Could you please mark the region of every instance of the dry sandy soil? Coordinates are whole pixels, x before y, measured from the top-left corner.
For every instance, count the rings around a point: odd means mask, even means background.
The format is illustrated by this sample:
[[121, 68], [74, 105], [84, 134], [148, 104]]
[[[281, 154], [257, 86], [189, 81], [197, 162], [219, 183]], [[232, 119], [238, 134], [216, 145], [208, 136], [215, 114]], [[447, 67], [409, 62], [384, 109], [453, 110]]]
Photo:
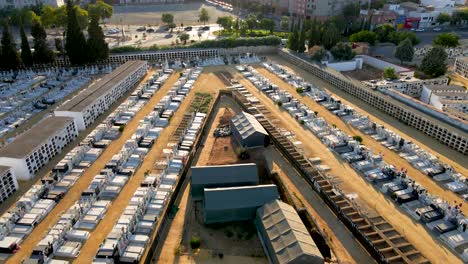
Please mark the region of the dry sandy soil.
[[[293, 132], [298, 140], [302, 141], [306, 154], [310, 157], [320, 157], [323, 163], [331, 167], [330, 175], [332, 175], [339, 180], [339, 189], [343, 190], [345, 194], [350, 194], [357, 197], [355, 200], [372, 216], [375, 212], [383, 217], [390, 223], [414, 245], [425, 256], [433, 262], [439, 262], [460, 263], [461, 261], [441, 243], [438, 239], [427, 232], [424, 226], [410, 218], [401, 208], [392, 202], [373, 186], [354, 171], [349, 165], [327, 149], [317, 137], [299, 124], [286, 112], [273, 103], [269, 98], [259, 91], [247, 80], [241, 75], [232, 69], [231, 71], [246, 88], [263, 103], [268, 110], [278, 119], [278, 125], [288, 130]], [[326, 111], [320, 111], [319, 115], [324, 116]]]

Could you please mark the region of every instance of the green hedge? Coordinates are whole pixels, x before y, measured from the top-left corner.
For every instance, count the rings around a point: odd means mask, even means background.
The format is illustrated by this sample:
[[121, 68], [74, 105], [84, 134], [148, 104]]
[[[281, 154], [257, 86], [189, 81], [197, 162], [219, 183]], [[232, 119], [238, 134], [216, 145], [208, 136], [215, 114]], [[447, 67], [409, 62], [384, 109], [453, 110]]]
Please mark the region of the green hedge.
[[229, 38], [212, 40], [208, 40], [200, 42], [197, 42], [191, 45], [179, 46], [152, 46], [143, 48], [131, 46], [124, 46], [113, 48], [109, 51], [112, 53], [125, 53], [129, 52], [150, 51], [155, 51], [171, 49], [203, 48], [232, 48], [244, 46], [276, 46], [280, 45], [281, 41], [280, 37], [272, 36], [267, 37], [249, 38]]

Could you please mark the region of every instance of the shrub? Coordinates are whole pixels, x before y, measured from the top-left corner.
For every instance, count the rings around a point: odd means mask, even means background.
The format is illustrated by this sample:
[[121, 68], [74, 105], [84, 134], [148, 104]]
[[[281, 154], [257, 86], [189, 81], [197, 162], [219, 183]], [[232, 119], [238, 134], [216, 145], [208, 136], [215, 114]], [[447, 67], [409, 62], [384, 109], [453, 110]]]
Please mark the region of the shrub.
[[283, 104], [280, 100], [279, 102], [278, 100], [277, 105], [281, 107]]
[[234, 37], [196, 42], [190, 45], [178, 46], [153, 46], [146, 48], [127, 46], [118, 47], [110, 49], [110, 53], [122, 53], [129, 52], [150, 51], [154, 51], [170, 49], [202, 48], [233, 48], [241, 46], [279, 46], [281, 43], [281, 39], [276, 36], [265, 36], [267, 37], [247, 38], [238, 38]]
[[125, 128], [125, 125], [121, 125], [118, 130], [120, 131], [118, 132], [123, 132]]
[[192, 239], [190, 241], [190, 245], [192, 249], [198, 249], [200, 247], [201, 243], [200, 239], [197, 237], [192, 237]]
[[303, 121], [302, 119], [300, 122], [301, 125], [304, 125], [305, 123], [304, 119]]
[[384, 78], [392, 79], [396, 79], [398, 78], [398, 74], [396, 72], [395, 68], [391, 67], [389, 67], [384, 69]]
[[298, 87], [297, 89], [296, 87], [296, 92], [299, 93], [303, 93], [304, 91], [302, 87]]
[[353, 139], [361, 143], [363, 142], [363, 138], [361, 136], [357, 135], [353, 136]]

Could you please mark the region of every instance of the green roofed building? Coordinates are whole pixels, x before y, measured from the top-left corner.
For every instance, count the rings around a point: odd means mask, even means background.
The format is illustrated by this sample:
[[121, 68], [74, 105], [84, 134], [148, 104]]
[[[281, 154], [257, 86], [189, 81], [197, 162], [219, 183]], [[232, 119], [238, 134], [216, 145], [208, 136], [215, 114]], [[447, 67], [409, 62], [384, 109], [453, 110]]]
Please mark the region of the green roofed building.
[[264, 249], [270, 263], [275, 264], [323, 264], [324, 260], [319, 250], [296, 211], [292, 206], [278, 200], [274, 200], [257, 209], [257, 215], [255, 221]]
[[256, 164], [252, 163], [247, 163], [245, 164], [222, 165], [216, 166], [201, 166], [191, 167], [191, 196], [193, 200], [202, 200], [204, 188], [230, 187], [239, 186], [248, 186], [257, 185], [259, 182], [259, 178]]
[[204, 219], [206, 224], [225, 222], [250, 220], [254, 219], [258, 208], [269, 202], [279, 199], [279, 193], [276, 185], [271, 184], [269, 185], [263, 185], [249, 186], [235, 187], [204, 189]]

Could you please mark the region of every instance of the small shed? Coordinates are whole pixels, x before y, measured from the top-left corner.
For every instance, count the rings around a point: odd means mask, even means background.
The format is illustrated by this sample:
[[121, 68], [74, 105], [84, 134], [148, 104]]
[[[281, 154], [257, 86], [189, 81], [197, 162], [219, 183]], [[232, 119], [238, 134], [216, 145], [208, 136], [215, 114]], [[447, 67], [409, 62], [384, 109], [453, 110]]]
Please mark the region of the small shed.
[[256, 164], [252, 163], [248, 163], [244, 164], [223, 165], [211, 166], [197, 166], [191, 167], [191, 196], [194, 201], [203, 199], [203, 194], [204, 188], [230, 187], [239, 186], [248, 186], [257, 185], [259, 182], [259, 178]]
[[279, 199], [279, 193], [276, 185], [272, 184], [268, 185], [263, 185], [249, 186], [235, 187], [204, 189], [204, 219], [206, 224], [236, 221], [253, 220], [255, 217], [257, 209], [265, 204], [274, 200]]
[[292, 206], [278, 200], [274, 200], [257, 209], [257, 213], [255, 223], [259, 232], [263, 247], [270, 263], [277, 264], [323, 264], [324, 260], [319, 250], [296, 211]]
[[232, 133], [234, 137], [241, 146], [247, 148], [261, 147], [265, 145], [268, 141], [269, 137], [267, 132], [254, 116], [245, 112], [242, 112], [234, 117], [231, 121], [231, 125]]

